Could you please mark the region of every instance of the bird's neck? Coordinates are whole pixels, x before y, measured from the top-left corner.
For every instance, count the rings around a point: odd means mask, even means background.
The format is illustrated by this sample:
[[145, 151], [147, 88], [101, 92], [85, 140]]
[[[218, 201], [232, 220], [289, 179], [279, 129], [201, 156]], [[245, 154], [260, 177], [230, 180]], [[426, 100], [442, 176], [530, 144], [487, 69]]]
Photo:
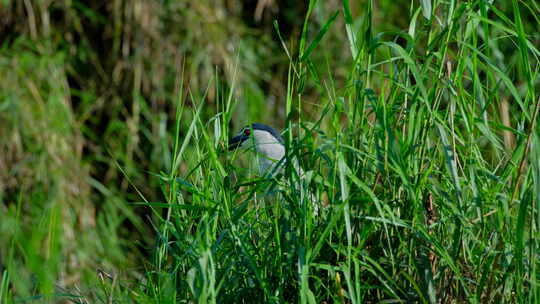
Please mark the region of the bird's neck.
[[257, 142], [255, 147], [258, 155], [257, 159], [261, 173], [264, 174], [270, 170], [273, 170], [273, 166], [279, 163], [281, 159], [285, 156], [285, 147], [277, 140], [273, 137], [265, 133], [257, 134]]

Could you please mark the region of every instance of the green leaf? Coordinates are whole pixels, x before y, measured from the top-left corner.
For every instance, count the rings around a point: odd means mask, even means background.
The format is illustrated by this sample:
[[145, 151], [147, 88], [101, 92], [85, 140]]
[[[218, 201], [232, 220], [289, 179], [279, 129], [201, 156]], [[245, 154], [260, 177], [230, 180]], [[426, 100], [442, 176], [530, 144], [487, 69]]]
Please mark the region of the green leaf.
[[339, 12], [340, 11], [336, 11], [327, 21], [318, 33], [313, 41], [309, 44], [307, 49], [302, 55], [300, 59], [301, 61], [305, 61], [310, 55], [320, 42], [332, 24], [335, 20]]

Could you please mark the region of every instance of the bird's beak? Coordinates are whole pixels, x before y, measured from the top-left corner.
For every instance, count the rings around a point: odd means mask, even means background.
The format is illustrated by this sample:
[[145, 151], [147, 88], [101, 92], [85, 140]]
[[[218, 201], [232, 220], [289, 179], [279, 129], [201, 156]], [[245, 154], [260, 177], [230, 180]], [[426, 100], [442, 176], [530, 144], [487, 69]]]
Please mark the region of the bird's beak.
[[244, 141], [248, 139], [248, 138], [249, 137], [242, 134], [234, 137], [229, 140], [229, 145], [228, 147], [229, 151], [234, 150], [241, 146]]

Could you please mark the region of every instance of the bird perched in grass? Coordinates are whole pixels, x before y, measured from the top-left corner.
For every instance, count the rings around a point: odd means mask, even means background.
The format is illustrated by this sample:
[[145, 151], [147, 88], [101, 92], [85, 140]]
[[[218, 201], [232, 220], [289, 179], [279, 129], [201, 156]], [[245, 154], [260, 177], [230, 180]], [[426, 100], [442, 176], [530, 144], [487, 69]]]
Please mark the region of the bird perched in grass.
[[229, 141], [229, 150], [234, 150], [238, 148], [242, 148], [253, 149], [257, 155], [256, 159], [259, 167], [259, 173], [263, 176], [278, 171], [276, 166], [283, 164], [282, 160], [285, 155], [285, 148], [283, 139], [279, 133], [272, 127], [259, 123], [254, 123], [241, 129], [239, 133]]
[[[264, 177], [274, 177], [279, 173], [283, 173], [282, 170], [286, 163], [286, 151], [283, 138], [274, 128], [260, 123], [254, 123], [241, 129], [240, 132], [229, 141], [229, 150], [235, 150], [239, 148], [251, 150], [256, 153], [256, 159], [259, 169], [259, 174]], [[288, 181], [291, 183], [286, 183], [286, 188], [293, 191], [301, 202], [305, 200], [315, 202], [315, 196], [311, 193], [305, 193], [312, 175], [310, 174], [305, 174], [300, 167], [297, 159], [293, 159], [291, 163], [296, 173], [296, 178]], [[314, 205], [313, 210], [316, 215], [318, 212], [318, 206]]]

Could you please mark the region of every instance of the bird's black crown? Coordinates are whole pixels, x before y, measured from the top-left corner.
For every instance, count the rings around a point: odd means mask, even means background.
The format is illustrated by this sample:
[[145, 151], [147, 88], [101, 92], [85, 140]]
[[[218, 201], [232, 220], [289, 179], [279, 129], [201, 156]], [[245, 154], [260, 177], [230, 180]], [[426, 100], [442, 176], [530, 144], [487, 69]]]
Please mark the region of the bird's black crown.
[[280, 134], [273, 128], [267, 125], [259, 123], [252, 123], [251, 126], [246, 126], [244, 129], [246, 128], [250, 128], [250, 127], [254, 130], [257, 130], [266, 131], [273, 135], [280, 143], [284, 143], [284, 141]]

